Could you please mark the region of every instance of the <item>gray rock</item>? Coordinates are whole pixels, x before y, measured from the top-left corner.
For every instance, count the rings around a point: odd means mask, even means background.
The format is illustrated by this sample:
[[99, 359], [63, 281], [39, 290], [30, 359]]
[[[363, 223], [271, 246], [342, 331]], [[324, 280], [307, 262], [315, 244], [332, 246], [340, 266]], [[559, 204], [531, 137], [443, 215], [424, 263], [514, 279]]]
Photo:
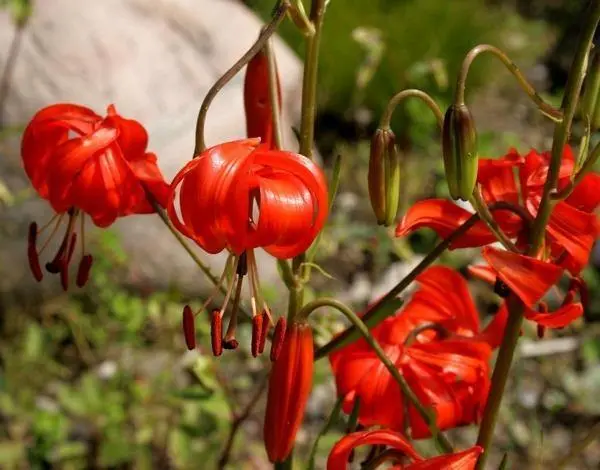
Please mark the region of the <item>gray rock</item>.
[[[3, 113], [4, 123], [9, 126], [24, 125], [39, 108], [57, 102], [77, 102], [103, 114], [107, 104], [114, 103], [121, 115], [142, 121], [150, 135], [149, 149], [159, 155], [159, 164], [168, 180], [192, 157], [196, 116], [200, 103], [213, 82], [241, 56], [258, 35], [262, 22], [238, 2], [229, 0], [105, 0], [101, 2], [82, 2], [78, 0], [45, 0], [35, 3], [34, 14], [23, 36], [20, 52], [16, 60]], [[174, 283], [189, 293], [204, 293], [208, 287], [201, 273], [155, 216], [134, 216], [122, 219], [115, 225], [130, 261], [130, 278], [133, 285], [146, 288], [164, 288]], [[0, 208], [0, 293], [32, 288], [25, 256], [25, 239], [28, 222], [35, 219], [42, 223], [52, 215], [50, 207], [32, 195], [32, 199], [7, 209]], [[238, 75], [216, 98], [209, 113], [206, 132], [208, 145], [243, 137], [245, 132], [242, 101], [242, 75]], [[280, 40], [275, 40], [275, 47], [284, 96], [284, 117], [298, 116], [300, 96], [301, 63]], [[19, 136], [0, 142], [0, 179], [12, 192], [29, 188], [19, 158]], [[0, 70], [5, 62], [14, 29], [7, 14], [3, 11], [0, 15]], [[275, 263], [264, 254], [260, 263], [263, 282], [274, 282], [277, 277]], [[217, 270], [224, 257], [204, 257]], [[283, 128], [290, 130], [284, 138], [295, 148], [288, 118]], [[55, 289], [59, 284], [45, 280], [39, 289]]]

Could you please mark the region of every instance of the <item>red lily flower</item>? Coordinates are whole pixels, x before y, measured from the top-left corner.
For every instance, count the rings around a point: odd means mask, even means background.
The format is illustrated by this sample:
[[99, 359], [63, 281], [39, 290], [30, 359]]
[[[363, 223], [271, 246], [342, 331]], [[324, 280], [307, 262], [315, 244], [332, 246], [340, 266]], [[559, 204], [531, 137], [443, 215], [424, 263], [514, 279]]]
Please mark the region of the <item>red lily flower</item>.
[[[598, 217], [593, 213], [600, 203], [600, 197], [596, 189], [600, 181], [600, 175], [593, 173], [585, 176], [567, 199], [555, 205], [546, 232], [546, 237], [551, 249], [551, 261], [577, 275], [587, 263], [592, 246], [599, 233]], [[523, 157], [512, 149], [507, 155], [499, 159], [480, 159], [479, 165], [478, 180], [484, 199], [488, 204], [501, 201], [518, 205], [520, 198], [524, 201], [524, 208], [533, 218], [537, 213], [550, 158], [550, 153], [539, 154], [533, 150]], [[418, 202], [412, 206], [396, 229], [396, 236], [404, 236], [422, 227], [432, 228], [442, 237], [446, 237], [466, 221], [473, 214], [448, 200], [432, 199]], [[527, 227], [519, 217], [509, 211], [499, 210], [494, 212], [495, 220], [508, 236], [521, 242], [528, 239]], [[483, 222], [479, 222], [454, 242], [451, 248], [482, 246], [495, 242], [495, 238]], [[567, 146], [564, 151], [559, 177], [559, 190], [569, 184], [574, 165], [571, 149]], [[513, 175], [514, 168], [518, 170], [519, 189]]]
[[[258, 246], [279, 259], [291, 258], [305, 251], [312, 243], [324, 224], [328, 213], [328, 198], [325, 178], [320, 168], [308, 158], [291, 152], [265, 149], [258, 139], [248, 139], [220, 144], [204, 151], [185, 166], [173, 180], [167, 206], [168, 215], [177, 229], [209, 253], [218, 253], [225, 249], [231, 252], [237, 276], [230, 283], [224, 303], [213, 323], [217, 328], [234, 291], [232, 314], [222, 347], [233, 349], [238, 346], [235, 337], [237, 307], [244, 275], [249, 274], [252, 297], [253, 318], [265, 312], [268, 321], [261, 321], [261, 328], [252, 328], [257, 333], [272, 322], [270, 311], [260, 295], [258, 272], [253, 251]], [[255, 337], [253, 343], [259, 346], [260, 341]], [[223, 349], [213, 344], [215, 352]]]
[[[501, 339], [491, 330], [480, 331], [478, 315], [464, 279], [457, 273], [447, 267], [437, 266], [428, 269], [417, 278], [420, 288], [400, 311], [373, 329], [372, 333], [422, 402], [436, 411], [438, 428], [446, 429], [478, 421], [486, 401], [489, 387], [489, 358], [492, 348], [498, 345]], [[408, 405], [408, 416], [404, 406], [389, 407], [389, 403], [407, 403], [399, 387], [365, 341], [361, 339], [332, 353], [330, 359], [339, 395], [345, 397], [344, 410], [349, 412], [355, 399], [360, 399], [359, 422], [365, 426], [380, 425], [399, 430], [410, 424], [412, 438], [429, 437], [429, 430], [412, 405]]]
[[[68, 267], [76, 242], [75, 222], [79, 215], [88, 214], [97, 227], [108, 227], [120, 216], [149, 213], [155, 211], [146, 198], [147, 190], [164, 206], [168, 188], [156, 163], [156, 155], [146, 152], [148, 136], [144, 128], [136, 121], [122, 118], [111, 104], [108, 108], [105, 119], [88, 108], [71, 104], [57, 104], [42, 109], [32, 119], [25, 130], [22, 141], [22, 157], [25, 170], [38, 194], [49, 202], [57, 213], [58, 220], [49, 240], [67, 213], [68, 217], [67, 229], [59, 250], [53, 261], [46, 265], [48, 271], [61, 274], [61, 280], [65, 290], [68, 283]], [[37, 280], [41, 280], [43, 276], [39, 264], [38, 254], [36, 246], [37, 237], [49, 224], [38, 232], [37, 225], [31, 224], [28, 250], [31, 268]], [[78, 285], [85, 283], [91, 264], [91, 256], [83, 254], [78, 277]]]
[[293, 322], [287, 329], [281, 345], [281, 349], [275, 361], [270, 375], [264, 429], [264, 440], [268, 456], [271, 462], [280, 462], [285, 460], [293, 448], [296, 434], [301, 424], [306, 404], [312, 384], [312, 380], [314, 359], [312, 330], [307, 323]]
[[[247, 137], [260, 137], [262, 143], [266, 148], [273, 149], [275, 140], [273, 133], [274, 128], [273, 123], [273, 114], [269, 91], [268, 58], [264, 50], [260, 50], [250, 61], [247, 66], [244, 84], [244, 102], [246, 121]], [[279, 109], [281, 109], [281, 90], [278, 73], [277, 75], [277, 92]]]
[[[346, 470], [348, 459], [354, 448], [364, 445], [384, 445], [397, 451], [412, 462], [407, 465], [395, 463], [391, 470], [474, 470], [479, 456], [484, 450], [477, 445], [464, 451], [436, 457], [429, 459], [423, 459], [402, 434], [389, 430], [381, 430], [356, 432], [345, 436], [335, 444], [329, 455], [327, 463], [327, 470]], [[390, 460], [396, 461], [402, 456], [390, 456]]]

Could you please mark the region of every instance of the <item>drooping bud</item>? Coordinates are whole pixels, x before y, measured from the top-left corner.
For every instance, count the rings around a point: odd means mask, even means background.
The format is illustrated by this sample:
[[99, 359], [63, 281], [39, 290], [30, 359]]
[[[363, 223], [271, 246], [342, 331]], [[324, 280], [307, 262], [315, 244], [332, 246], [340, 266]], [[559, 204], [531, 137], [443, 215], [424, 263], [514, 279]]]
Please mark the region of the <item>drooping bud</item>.
[[83, 288], [85, 285], [89, 279], [90, 272], [93, 261], [92, 255], [88, 254], [82, 257], [79, 264], [77, 273], [76, 282], [77, 287]]
[[469, 200], [475, 187], [477, 176], [478, 165], [477, 134], [473, 118], [465, 103], [458, 105], [454, 104], [449, 107], [444, 118], [442, 134], [442, 145], [445, 173], [451, 197], [455, 199]]
[[34, 222], [32, 222], [29, 227], [28, 240], [28, 255], [29, 265], [32, 273], [35, 279], [39, 282], [43, 279], [43, 274], [41, 268], [37, 251], [37, 224]]
[[220, 309], [213, 309], [211, 313], [211, 343], [213, 355], [217, 357], [221, 355], [223, 351], [222, 326], [222, 317]]
[[190, 350], [194, 350], [196, 346], [195, 325], [195, 321], [193, 312], [190, 306], [186, 305], [183, 310], [182, 321], [182, 325], [186, 347]]
[[400, 192], [400, 156], [395, 141], [395, 136], [392, 130], [378, 128], [372, 138], [370, 152], [368, 175], [368, 185], [371, 204], [377, 220], [378, 224], [389, 226], [394, 222], [398, 208]]
[[280, 317], [275, 327], [271, 345], [270, 356], [270, 360], [274, 362], [276, 361], [281, 351], [283, 341], [285, 337], [287, 327], [287, 323], [285, 317]]
[[263, 325], [263, 321], [265, 321], [264, 317], [262, 312], [255, 315], [252, 319], [252, 324], [251, 347], [251, 353], [253, 357], [257, 357], [260, 351], [260, 346], [262, 334]]
[[[247, 66], [244, 84], [244, 105], [246, 120], [247, 137], [261, 137], [261, 144], [266, 144], [270, 149], [274, 144], [272, 106], [271, 107], [269, 88], [269, 74], [268, 57], [264, 50], [261, 50], [251, 59]], [[279, 108], [281, 108], [281, 90], [279, 78], [277, 75], [277, 92]]]
[[270, 462], [282, 462], [287, 458], [293, 446], [296, 434], [302, 421], [306, 404], [312, 385], [314, 351], [312, 333], [309, 324], [293, 322], [287, 329], [280, 353], [274, 364], [270, 375], [264, 427], [264, 442]]

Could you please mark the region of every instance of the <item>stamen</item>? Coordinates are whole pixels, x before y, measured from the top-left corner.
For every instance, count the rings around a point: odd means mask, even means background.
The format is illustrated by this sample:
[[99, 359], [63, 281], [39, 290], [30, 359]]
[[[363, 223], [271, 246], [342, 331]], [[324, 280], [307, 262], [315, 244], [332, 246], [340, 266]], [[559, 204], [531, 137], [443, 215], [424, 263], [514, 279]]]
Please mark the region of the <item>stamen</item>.
[[271, 320], [264, 310], [261, 314], [263, 317], [259, 347], [258, 351], [261, 355], [264, 351], [266, 343], [267, 335], [271, 325]]
[[190, 306], [186, 304], [183, 310], [182, 324], [186, 346], [190, 350], [194, 350], [196, 346], [195, 327], [194, 315]]
[[239, 256], [236, 272], [239, 276], [244, 276], [247, 274], [248, 270], [248, 263], [246, 251], [245, 251]]
[[[547, 328], [543, 325], [537, 324], [537, 335], [539, 339], [542, 339], [544, 336]], [[546, 303], [542, 301], [538, 305], [538, 312], [543, 313], [547, 313], [549, 309]]]
[[77, 237], [77, 233], [72, 233], [70, 238], [68, 250], [65, 255], [60, 261], [60, 274], [61, 284], [64, 291], [68, 291], [68, 277], [69, 265], [75, 248]]
[[43, 279], [43, 274], [40, 266], [36, 243], [37, 241], [37, 226], [36, 222], [32, 222], [29, 227], [28, 242], [28, 257], [30, 269], [35, 279], [39, 282]]
[[[42, 246], [38, 253], [38, 256], [40, 256], [53, 238], [54, 238], [54, 236], [58, 230], [63, 219], [65, 213], [62, 213], [56, 220], [55, 225], [50, 233], [47, 238], [42, 245]], [[41, 233], [41, 229], [38, 233], [39, 234]], [[55, 218], [54, 216], [52, 220], [56, 219]]]
[[37, 230], [37, 234], [39, 235], [43, 233], [59, 216], [59, 214], [61, 218], [64, 213], [58, 214], [60, 213], [55, 213], [47, 223], [43, 226]]
[[262, 312], [252, 317], [252, 329], [251, 348], [251, 352], [253, 357], [257, 357], [260, 351], [260, 345], [262, 337], [263, 323], [263, 316]]
[[62, 263], [65, 253], [71, 252], [72, 257], [72, 251], [69, 244], [71, 240], [71, 235], [73, 231], [74, 223], [78, 214], [78, 211], [72, 208], [68, 210], [69, 218], [67, 226], [63, 240], [55, 257], [50, 263], [46, 263], [46, 270], [51, 273], [55, 274], [62, 271]]
[[[232, 260], [234, 256], [229, 255], [226, 260], [224, 268], [222, 273], [220, 277], [214, 287], [211, 293], [200, 309], [195, 313], [195, 317], [198, 315], [205, 310], [212, 301], [217, 293], [218, 293], [223, 282], [227, 275], [228, 270]], [[226, 292], [228, 293], [230, 289]]]
[[235, 349], [239, 346], [239, 342], [235, 338], [235, 334], [237, 326], [237, 320], [242, 288], [243, 286], [243, 275], [238, 274], [236, 284], [235, 294], [234, 298], [228, 326], [227, 331], [225, 335], [223, 347], [226, 349]]
[[213, 355], [217, 357], [221, 355], [223, 351], [222, 330], [222, 312], [218, 309], [213, 309], [211, 313], [211, 343]]
[[81, 288], [84, 287], [88, 280], [91, 268], [93, 261], [93, 256], [88, 254], [83, 256], [80, 261], [77, 273], [76, 282], [77, 287]]
[[[270, 311], [260, 291], [260, 280], [258, 272], [257, 265], [253, 250], [247, 250], [248, 256], [248, 261], [249, 275], [253, 290], [253, 294], [257, 301], [258, 305], [261, 309], [266, 315], [268, 319], [268, 324], [274, 324], [274, 322]], [[270, 325], [266, 325], [267, 328]]]
[[275, 328], [272, 340], [271, 348], [270, 353], [270, 361], [275, 362], [279, 356], [282, 348], [286, 330], [287, 324], [285, 317], [283, 316], [279, 318]]

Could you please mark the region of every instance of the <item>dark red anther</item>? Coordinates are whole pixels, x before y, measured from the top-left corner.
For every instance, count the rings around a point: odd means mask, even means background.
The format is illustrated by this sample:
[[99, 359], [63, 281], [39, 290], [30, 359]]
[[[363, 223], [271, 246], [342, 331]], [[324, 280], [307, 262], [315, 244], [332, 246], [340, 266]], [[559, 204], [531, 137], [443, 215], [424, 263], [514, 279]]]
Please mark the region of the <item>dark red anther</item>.
[[[542, 339], [544, 336], [547, 328], [543, 325], [537, 324], [537, 335], [539, 339]], [[547, 305], [545, 302], [541, 301], [538, 305], [538, 312], [543, 313], [547, 313], [549, 310]]]
[[252, 325], [251, 348], [251, 353], [253, 357], [257, 357], [259, 353], [260, 348], [260, 344], [262, 336], [262, 325], [264, 320], [262, 311], [261, 313], [255, 315], [252, 319]]
[[222, 317], [221, 313], [219, 309], [213, 309], [211, 313], [211, 343], [213, 355], [217, 357], [221, 355], [223, 351], [222, 326]]
[[43, 274], [40, 266], [38, 253], [37, 252], [37, 222], [32, 222], [29, 227], [28, 242], [28, 255], [29, 265], [32, 273], [34, 277], [39, 283], [43, 278]]
[[578, 277], [571, 278], [571, 280], [568, 291], [578, 290], [579, 294], [580, 301], [585, 312], [589, 308], [589, 290], [586, 282], [582, 278]]
[[76, 285], [81, 288], [84, 287], [88, 280], [91, 268], [93, 261], [93, 256], [88, 254], [83, 256], [80, 261], [78, 268], [76, 280]]
[[261, 314], [263, 317], [259, 347], [258, 351], [260, 355], [263, 353], [265, 348], [268, 331], [269, 331], [271, 322], [270, 323], [270, 318], [264, 310]]
[[231, 338], [227, 339], [226, 337], [223, 342], [223, 348], [229, 350], [234, 350], [238, 348], [239, 344], [239, 343], [236, 338]]
[[61, 272], [62, 268], [62, 261], [64, 254], [67, 249], [67, 243], [69, 238], [65, 237], [62, 242], [53, 260], [47, 263], [46, 263], [45, 267], [48, 272], [54, 274]]
[[275, 327], [271, 345], [270, 356], [271, 361], [275, 362], [279, 356], [282, 348], [286, 330], [287, 324], [285, 317], [280, 317]]
[[194, 315], [190, 306], [186, 305], [183, 310], [182, 323], [183, 330], [186, 346], [190, 350], [194, 350], [196, 346], [195, 326], [195, 322]]

